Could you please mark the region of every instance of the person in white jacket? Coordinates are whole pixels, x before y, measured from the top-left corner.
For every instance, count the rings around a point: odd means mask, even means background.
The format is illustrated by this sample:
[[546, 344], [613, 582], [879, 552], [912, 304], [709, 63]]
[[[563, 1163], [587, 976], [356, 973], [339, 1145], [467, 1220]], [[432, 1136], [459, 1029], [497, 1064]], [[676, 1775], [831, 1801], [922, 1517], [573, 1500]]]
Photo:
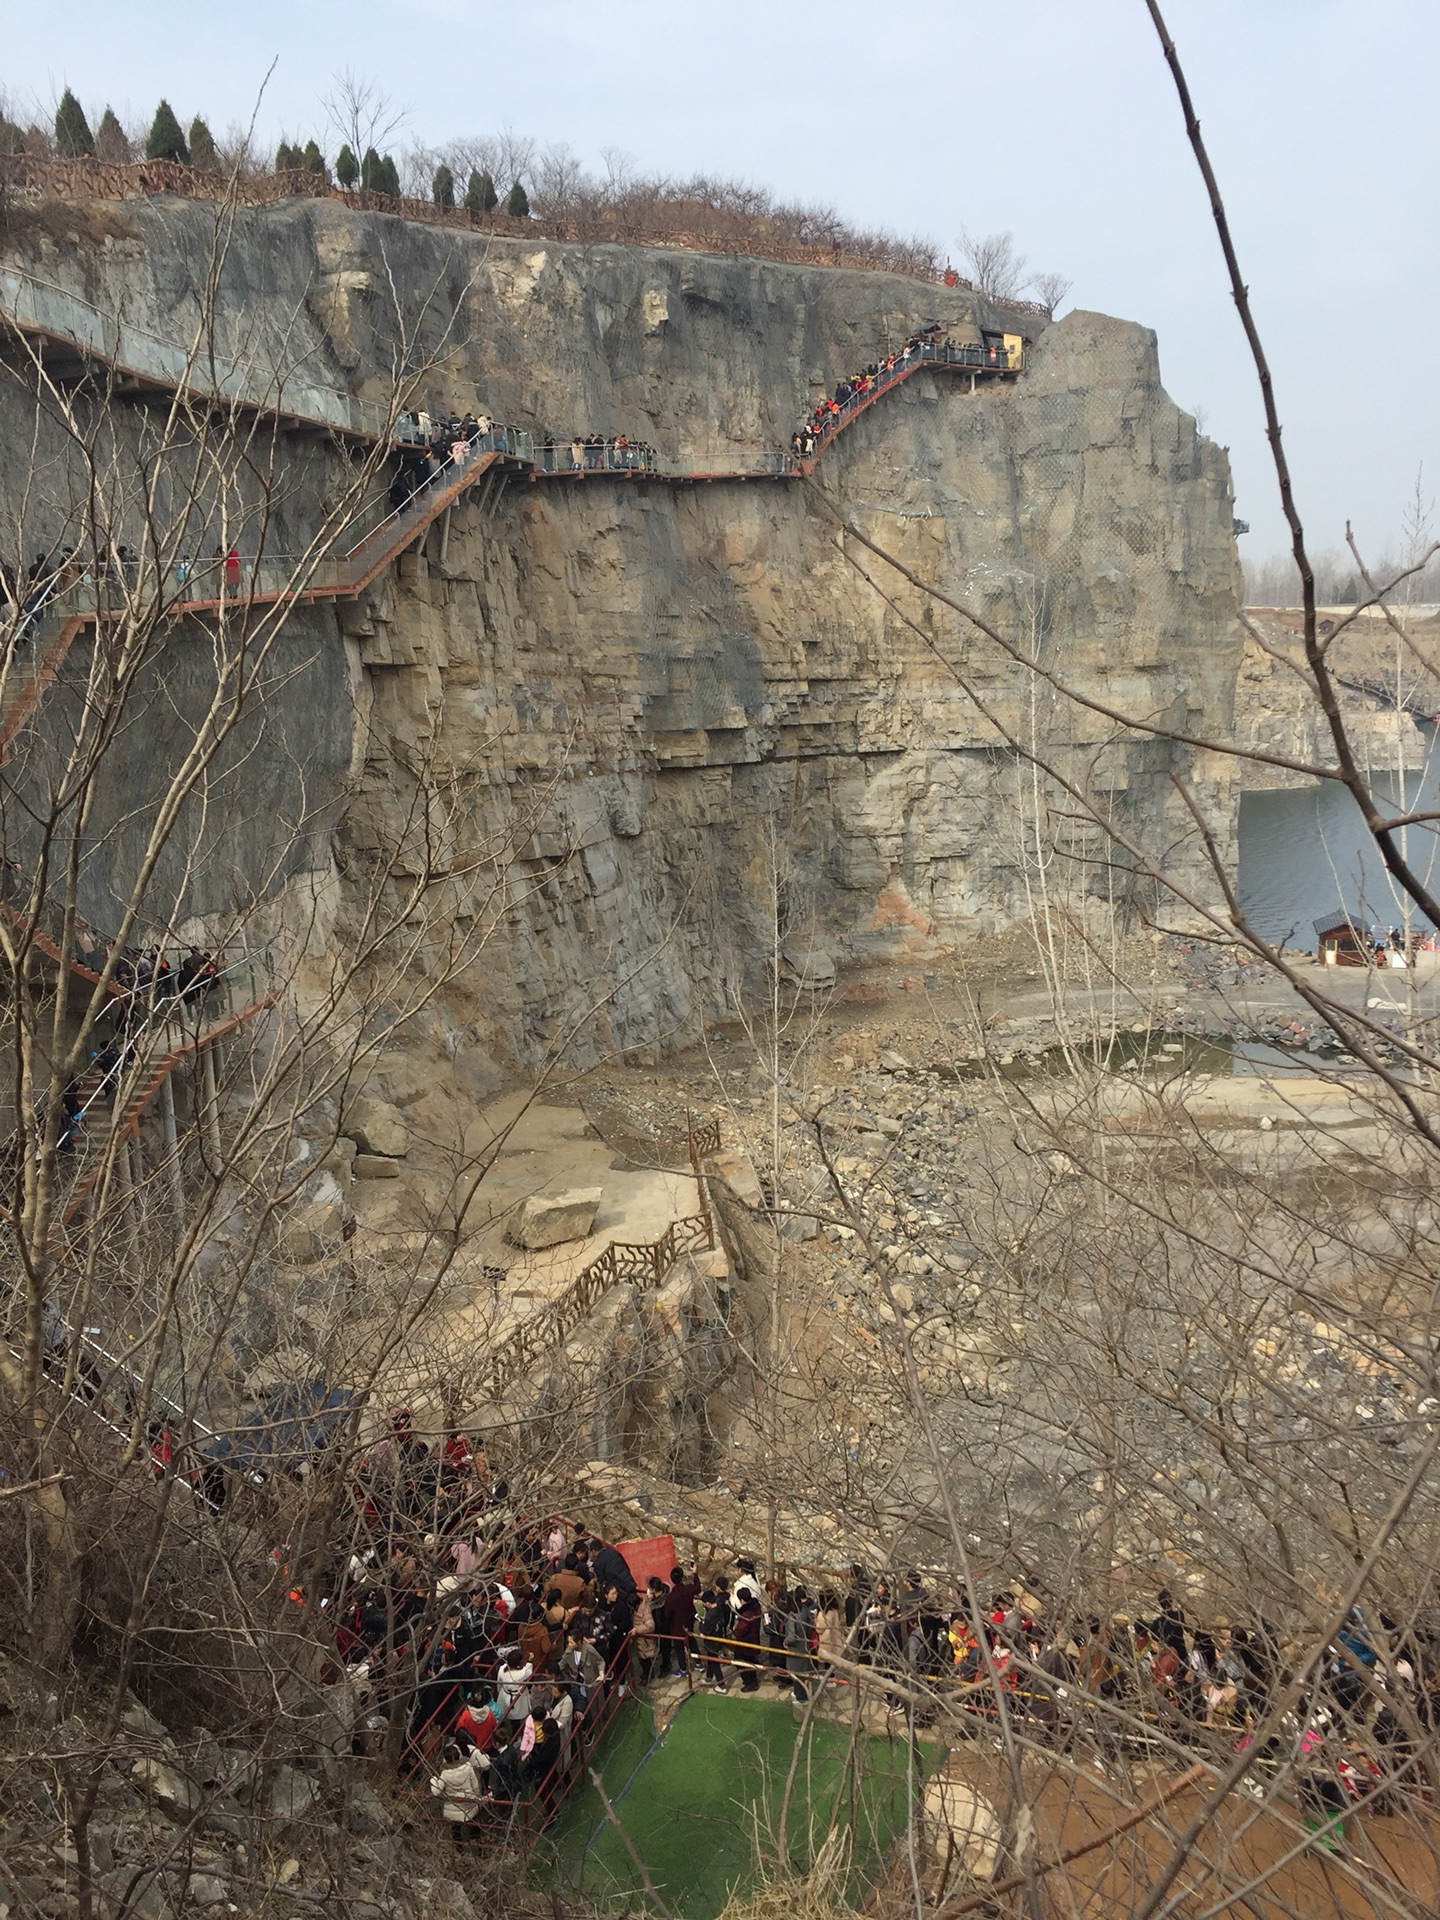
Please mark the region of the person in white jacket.
[[489, 1759], [478, 1748], [465, 1756], [455, 1742], [447, 1742], [442, 1754], [441, 1771], [430, 1779], [430, 1792], [441, 1800], [441, 1815], [446, 1822], [458, 1828], [475, 1820], [490, 1795], [486, 1778], [490, 1769]]
[[518, 1649], [512, 1649], [505, 1655], [496, 1675], [496, 1716], [502, 1721], [524, 1722], [531, 1710], [531, 1697], [529, 1686], [534, 1670], [530, 1662], [522, 1660]]
[[752, 1596], [763, 1608], [765, 1599], [764, 1592], [758, 1579], [753, 1561], [743, 1558], [736, 1561], [737, 1573], [731, 1588], [732, 1608], [737, 1617], [747, 1598]]

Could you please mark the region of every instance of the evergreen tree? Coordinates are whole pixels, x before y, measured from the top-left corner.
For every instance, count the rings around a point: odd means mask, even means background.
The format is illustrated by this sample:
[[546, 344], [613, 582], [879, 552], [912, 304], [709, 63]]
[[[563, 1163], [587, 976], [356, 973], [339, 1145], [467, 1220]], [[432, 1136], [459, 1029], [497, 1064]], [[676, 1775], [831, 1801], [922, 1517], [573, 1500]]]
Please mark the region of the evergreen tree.
[[505, 212], [510, 218], [523, 219], [530, 217], [530, 208], [527, 195], [521, 183], [517, 180], [513, 184], [506, 202]]
[[277, 147], [274, 168], [277, 173], [287, 172], [295, 168], [297, 164], [297, 156], [294, 150], [288, 142], [282, 140]]
[[93, 156], [95, 150], [95, 142], [82, 107], [72, 90], [66, 87], [55, 115], [55, 145], [60, 158], [77, 158]]
[[300, 163], [306, 171], [319, 176], [329, 178], [325, 160], [314, 138], [308, 140], [300, 157]]
[[360, 167], [352, 150], [347, 143], [342, 145], [336, 161], [336, 177], [341, 187], [347, 190], [353, 189], [361, 173]]
[[188, 135], [189, 160], [191, 165], [199, 169], [210, 171], [218, 171], [219, 161], [214, 139], [205, 120], [197, 115], [192, 121]]
[[397, 166], [392, 156], [386, 154], [380, 164], [381, 179], [379, 190], [393, 198], [399, 198], [401, 192]]
[[366, 149], [361, 164], [360, 181], [362, 190], [372, 192], [385, 192], [382, 162], [373, 146]]
[[10, 121], [0, 114], [0, 155], [11, 157], [19, 156], [25, 152], [25, 132], [19, 125]]
[[434, 201], [438, 208], [445, 211], [453, 209], [455, 205], [455, 190], [453, 174], [447, 165], [442, 163], [436, 169], [433, 177], [432, 190]]
[[132, 163], [134, 156], [130, 141], [112, 108], [107, 105], [100, 121], [95, 137], [95, 152], [97, 158], [108, 164], [115, 165]]
[[478, 172], [472, 168], [465, 198], [465, 205], [472, 213], [481, 215], [493, 212], [498, 204], [498, 196], [492, 177], [488, 171]]
[[188, 158], [188, 152], [182, 130], [168, 101], [162, 99], [156, 111], [146, 143], [146, 158], [150, 160], [169, 160], [184, 164]]

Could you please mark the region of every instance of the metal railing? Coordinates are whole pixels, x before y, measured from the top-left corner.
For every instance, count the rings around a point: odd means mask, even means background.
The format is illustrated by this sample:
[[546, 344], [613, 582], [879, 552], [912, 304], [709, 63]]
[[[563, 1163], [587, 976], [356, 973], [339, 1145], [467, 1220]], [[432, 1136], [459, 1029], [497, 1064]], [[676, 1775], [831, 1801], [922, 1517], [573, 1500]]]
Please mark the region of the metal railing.
[[821, 403], [826, 416], [812, 431], [815, 444], [813, 453], [807, 452], [807, 461], [822, 452], [854, 417], [869, 407], [878, 396], [926, 366], [940, 366], [959, 370], [1017, 373], [1023, 370], [1023, 361], [1012, 358], [1004, 346], [957, 345], [947, 342], [923, 341], [897, 359], [895, 365], [867, 378], [831, 411], [831, 402]]
[[[119, 1029], [111, 1036], [96, 1032], [102, 1046], [96, 1058], [101, 1061], [113, 1050], [118, 1057], [103, 1069], [74, 1116], [77, 1125], [83, 1122], [93, 1106], [117, 1091], [130, 1069], [147, 1065], [146, 1043], [190, 1014], [197, 1016], [217, 992], [233, 1007], [260, 1001], [269, 987], [269, 956], [264, 950], [243, 950], [205, 977], [181, 985], [176, 971], [167, 978], [153, 976], [146, 982], [121, 987], [99, 1018]], [[137, 1007], [144, 1013], [138, 1024], [130, 1025], [130, 1017]]]

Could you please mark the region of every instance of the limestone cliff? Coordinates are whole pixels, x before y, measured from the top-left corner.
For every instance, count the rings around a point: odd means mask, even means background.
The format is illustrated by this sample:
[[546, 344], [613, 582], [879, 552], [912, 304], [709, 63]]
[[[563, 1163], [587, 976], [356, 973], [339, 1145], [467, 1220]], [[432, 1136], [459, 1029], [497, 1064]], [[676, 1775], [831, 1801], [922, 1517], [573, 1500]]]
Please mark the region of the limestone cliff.
[[[1053, 327], [1031, 319], [1026, 373], [1015, 385], [975, 391], [922, 372], [852, 425], [826, 456], [816, 483], [676, 485], [594, 477], [573, 485], [512, 485], [490, 512], [469, 505], [338, 622], [354, 685], [355, 779], [336, 843], [341, 868], [396, 837], [417, 741], [434, 734], [468, 798], [459, 840], [476, 844], [533, 808], [504, 941], [447, 1018], [493, 1051], [533, 1061], [593, 1002], [607, 1002], [578, 1051], [652, 1049], [686, 1036], [761, 978], [774, 921], [856, 958], [1000, 925], [1025, 910], [1027, 843], [1066, 859], [1080, 891], [1116, 897], [1102, 836], [1063, 806], [1021, 832], [1030, 775], [994, 725], [1042, 744], [1127, 831], [1192, 879], [1202, 868], [1172, 790], [1177, 770], [1229, 821], [1224, 773], [1048, 693], [942, 609], [904, 602], [946, 656], [962, 664], [969, 694], [851, 564], [826, 500], [925, 579], [982, 611], [1025, 653], [1109, 705], [1203, 735], [1226, 729], [1242, 644], [1228, 462], [1162, 390], [1153, 334], [1098, 314], [1074, 313]], [[479, 407], [528, 428], [637, 434], [671, 455], [783, 446], [802, 411], [841, 377], [932, 319], [962, 340], [1015, 323], [966, 294], [884, 275], [636, 249], [512, 243], [299, 201], [238, 216], [218, 271], [222, 328], [235, 352], [292, 356], [314, 377], [374, 398], [396, 366], [439, 355], [427, 388], [435, 406]], [[194, 202], [126, 206], [130, 232], [91, 257], [32, 261], [32, 267], [161, 330], [182, 324], [213, 243], [210, 215]]]

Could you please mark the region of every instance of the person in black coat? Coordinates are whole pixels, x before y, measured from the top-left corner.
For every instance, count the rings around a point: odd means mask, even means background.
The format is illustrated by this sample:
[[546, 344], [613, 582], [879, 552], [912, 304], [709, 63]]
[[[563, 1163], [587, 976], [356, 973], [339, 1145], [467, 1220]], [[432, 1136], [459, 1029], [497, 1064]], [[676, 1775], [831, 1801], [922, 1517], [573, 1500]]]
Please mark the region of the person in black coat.
[[615, 1547], [597, 1540], [591, 1540], [591, 1562], [598, 1589], [602, 1591], [611, 1584], [628, 1597], [632, 1613], [638, 1598], [638, 1590], [632, 1573], [625, 1559]]
[[671, 1583], [660, 1610], [658, 1625], [663, 1638], [660, 1651], [660, 1671], [683, 1675], [688, 1672], [690, 1637], [695, 1625], [698, 1584], [692, 1579], [687, 1580], [682, 1569], [677, 1566], [671, 1569]]

